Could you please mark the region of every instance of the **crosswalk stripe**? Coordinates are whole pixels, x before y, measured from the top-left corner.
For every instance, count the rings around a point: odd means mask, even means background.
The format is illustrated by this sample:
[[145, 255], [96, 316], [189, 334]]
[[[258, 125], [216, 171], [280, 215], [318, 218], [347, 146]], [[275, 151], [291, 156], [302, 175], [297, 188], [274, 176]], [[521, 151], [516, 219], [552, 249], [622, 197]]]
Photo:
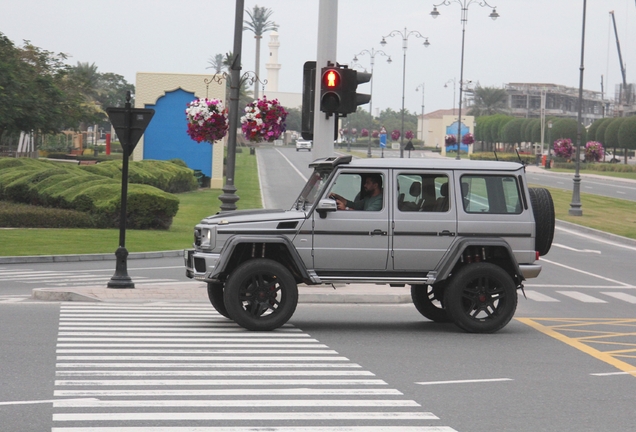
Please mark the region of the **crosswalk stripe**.
[[634, 296], [621, 292], [602, 292], [602, 294], [633, 304], [636, 304], [636, 296]]
[[[158, 371], [154, 370], [144, 371], [122, 370], [111, 371], [101, 370], [93, 370], [89, 371], [57, 371], [55, 376], [81, 376], [94, 377], [98, 376], [102, 377], [109, 376], [170, 376], [174, 377], [179, 376], [203, 376], [236, 377], [256, 376], [263, 377], [263, 372], [259, 370], [253, 371], [240, 370], [228, 371]], [[269, 377], [283, 376], [376, 376], [372, 373], [364, 370], [356, 371], [339, 371], [335, 370], [325, 371], [318, 370], [302, 371], [269, 371], [265, 374]]]
[[416, 407], [422, 406], [413, 400], [387, 399], [333, 399], [329, 400], [317, 399], [244, 399], [186, 400], [182, 399], [176, 400], [114, 400], [76, 399], [54, 402], [53, 407], [72, 407], [76, 408], [83, 407], [91, 408], [114, 407], [215, 407], [223, 408], [232, 407], [317, 407]]
[[386, 432], [389, 430], [392, 432], [458, 432], [454, 429], [446, 426], [392, 426], [388, 428], [384, 426], [319, 426], [299, 427], [295, 426], [279, 427], [269, 427], [264, 428], [259, 426], [245, 427], [210, 427], [206, 426], [200, 427], [159, 427], [155, 426], [151, 427], [87, 427], [54, 427], [51, 432], [265, 432], [263, 431], [272, 432]]
[[53, 414], [53, 421], [107, 421], [146, 420], [150, 421], [173, 420], [226, 420], [235, 421], [239, 420], [247, 421], [286, 420], [439, 420], [438, 417], [429, 412], [415, 412], [410, 412], [250, 412], [248, 416], [243, 412], [170, 412], [134, 413], [87, 413]]
[[586, 303], [608, 303], [601, 299], [576, 291], [557, 291], [557, 293], [561, 294], [579, 301]]
[[297, 362], [277, 363], [216, 363], [212, 362], [204, 363], [186, 363], [182, 362], [176, 363], [125, 363], [121, 362], [115, 363], [80, 363], [74, 362], [72, 363], [57, 363], [55, 368], [139, 368], [205, 368], [209, 369], [222, 368], [239, 368], [244, 370], [253, 369], [299, 368], [307, 369], [316, 368], [361, 368], [360, 364], [352, 363], [301, 363]]
[[[403, 397], [403, 393], [388, 386], [386, 382], [291, 324], [267, 333], [250, 332], [221, 316], [208, 305], [199, 305], [99, 305], [61, 305], [56, 353], [55, 398], [76, 398], [71, 400], [58, 400], [53, 403], [53, 432], [220, 432], [224, 431], [351, 432], [393, 431], [398, 432], [457, 432], [448, 427], [419, 425], [412, 423], [439, 420], [433, 413], [422, 411], [420, 403]], [[165, 426], [152, 426], [156, 422], [172, 422]], [[248, 423], [258, 421], [260, 426], [240, 426]], [[367, 426], [346, 426], [362, 422]]]
[[54, 390], [54, 396], [59, 397], [126, 397], [149, 396], [161, 397], [188, 396], [290, 396], [315, 396], [319, 395], [340, 396], [354, 395], [359, 396], [378, 396], [397, 395], [401, 396], [404, 394], [397, 390], [388, 388], [387, 389], [377, 388], [339, 388], [335, 389], [325, 388], [271, 388], [267, 389], [250, 388], [246, 389], [221, 389], [217, 390], [211, 389], [200, 390], [190, 389], [176, 390], [172, 389], [158, 390], [144, 390], [140, 389], [130, 390], [93, 389], [87, 390]]
[[553, 298], [546, 295], [533, 290], [525, 290], [525, 295], [526, 295], [528, 299], [540, 302], [559, 302], [559, 300]]

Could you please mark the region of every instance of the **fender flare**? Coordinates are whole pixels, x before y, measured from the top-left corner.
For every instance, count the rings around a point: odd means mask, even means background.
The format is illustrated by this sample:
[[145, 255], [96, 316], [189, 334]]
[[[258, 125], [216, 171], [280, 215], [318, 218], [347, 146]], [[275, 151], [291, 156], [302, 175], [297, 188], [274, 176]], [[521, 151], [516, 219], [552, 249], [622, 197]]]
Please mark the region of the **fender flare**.
[[294, 264], [297, 268], [304, 280], [312, 280], [300, 256], [291, 241], [286, 236], [253, 236], [235, 235], [228, 239], [225, 243], [220, 253], [220, 257], [216, 267], [211, 277], [217, 277], [225, 271], [236, 248], [242, 244], [253, 244], [257, 243], [272, 244], [283, 244], [289, 253]]
[[467, 238], [459, 238], [452, 243], [449, 249], [444, 255], [436, 267], [436, 282], [447, 279], [453, 269], [459, 261], [465, 250], [469, 247], [496, 247], [505, 249], [514, 274], [512, 274], [513, 280], [520, 282], [525, 280], [518, 263], [510, 246], [503, 238], [493, 237], [473, 237]]

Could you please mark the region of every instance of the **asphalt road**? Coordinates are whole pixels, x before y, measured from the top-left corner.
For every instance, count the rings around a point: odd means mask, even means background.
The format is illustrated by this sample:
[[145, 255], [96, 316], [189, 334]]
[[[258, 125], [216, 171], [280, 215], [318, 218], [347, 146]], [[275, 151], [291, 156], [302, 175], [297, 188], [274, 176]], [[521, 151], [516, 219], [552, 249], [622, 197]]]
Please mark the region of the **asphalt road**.
[[[527, 282], [514, 320], [496, 335], [467, 335], [450, 324], [435, 324], [421, 317], [412, 305], [336, 305], [300, 304], [288, 328], [265, 334], [249, 333], [218, 317], [207, 304], [165, 304], [131, 305], [33, 302], [24, 299], [32, 287], [105, 283], [114, 271], [114, 261], [43, 264], [0, 265], [0, 324], [2, 328], [0, 359], [0, 429], [14, 431], [83, 430], [140, 432], [140, 427], [202, 429], [224, 426], [235, 432], [251, 427], [281, 428], [322, 427], [328, 432], [358, 425], [362, 430], [491, 432], [496, 431], [628, 431], [636, 424], [634, 380], [636, 373], [636, 289], [633, 266], [636, 247], [561, 227], [557, 229], [551, 252], [541, 260], [545, 268], [539, 278]], [[273, 149], [259, 150], [261, 176], [266, 174], [271, 195], [284, 197], [276, 207], [290, 207], [300, 188], [309, 153]], [[129, 273], [135, 282], [184, 280], [181, 258], [129, 261]], [[273, 166], [283, 181], [262, 167]]]

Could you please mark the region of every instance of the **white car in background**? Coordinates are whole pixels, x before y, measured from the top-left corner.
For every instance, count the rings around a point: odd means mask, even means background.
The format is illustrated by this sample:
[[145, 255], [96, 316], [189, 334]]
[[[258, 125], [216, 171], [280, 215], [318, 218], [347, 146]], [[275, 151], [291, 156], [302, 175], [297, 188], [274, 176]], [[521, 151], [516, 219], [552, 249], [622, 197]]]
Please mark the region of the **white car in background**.
[[311, 151], [312, 147], [312, 141], [300, 139], [296, 141], [296, 151], [305, 150]]

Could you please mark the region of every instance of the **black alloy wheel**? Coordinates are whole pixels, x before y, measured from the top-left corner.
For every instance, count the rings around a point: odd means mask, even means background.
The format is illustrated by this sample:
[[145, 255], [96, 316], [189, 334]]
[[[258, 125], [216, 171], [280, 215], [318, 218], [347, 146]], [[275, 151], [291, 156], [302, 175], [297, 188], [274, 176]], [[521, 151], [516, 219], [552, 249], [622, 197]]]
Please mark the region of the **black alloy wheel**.
[[490, 263], [474, 263], [461, 268], [451, 279], [445, 294], [445, 307], [452, 321], [460, 328], [471, 333], [493, 333], [503, 328], [512, 318], [517, 308], [517, 297], [516, 286], [510, 275], [500, 267]]
[[263, 258], [248, 260], [237, 267], [228, 278], [224, 292], [224, 303], [230, 318], [243, 327], [249, 330], [262, 331], [269, 331], [283, 326], [292, 316], [296, 308], [298, 300], [298, 288], [295, 280], [287, 268], [275, 261]]

